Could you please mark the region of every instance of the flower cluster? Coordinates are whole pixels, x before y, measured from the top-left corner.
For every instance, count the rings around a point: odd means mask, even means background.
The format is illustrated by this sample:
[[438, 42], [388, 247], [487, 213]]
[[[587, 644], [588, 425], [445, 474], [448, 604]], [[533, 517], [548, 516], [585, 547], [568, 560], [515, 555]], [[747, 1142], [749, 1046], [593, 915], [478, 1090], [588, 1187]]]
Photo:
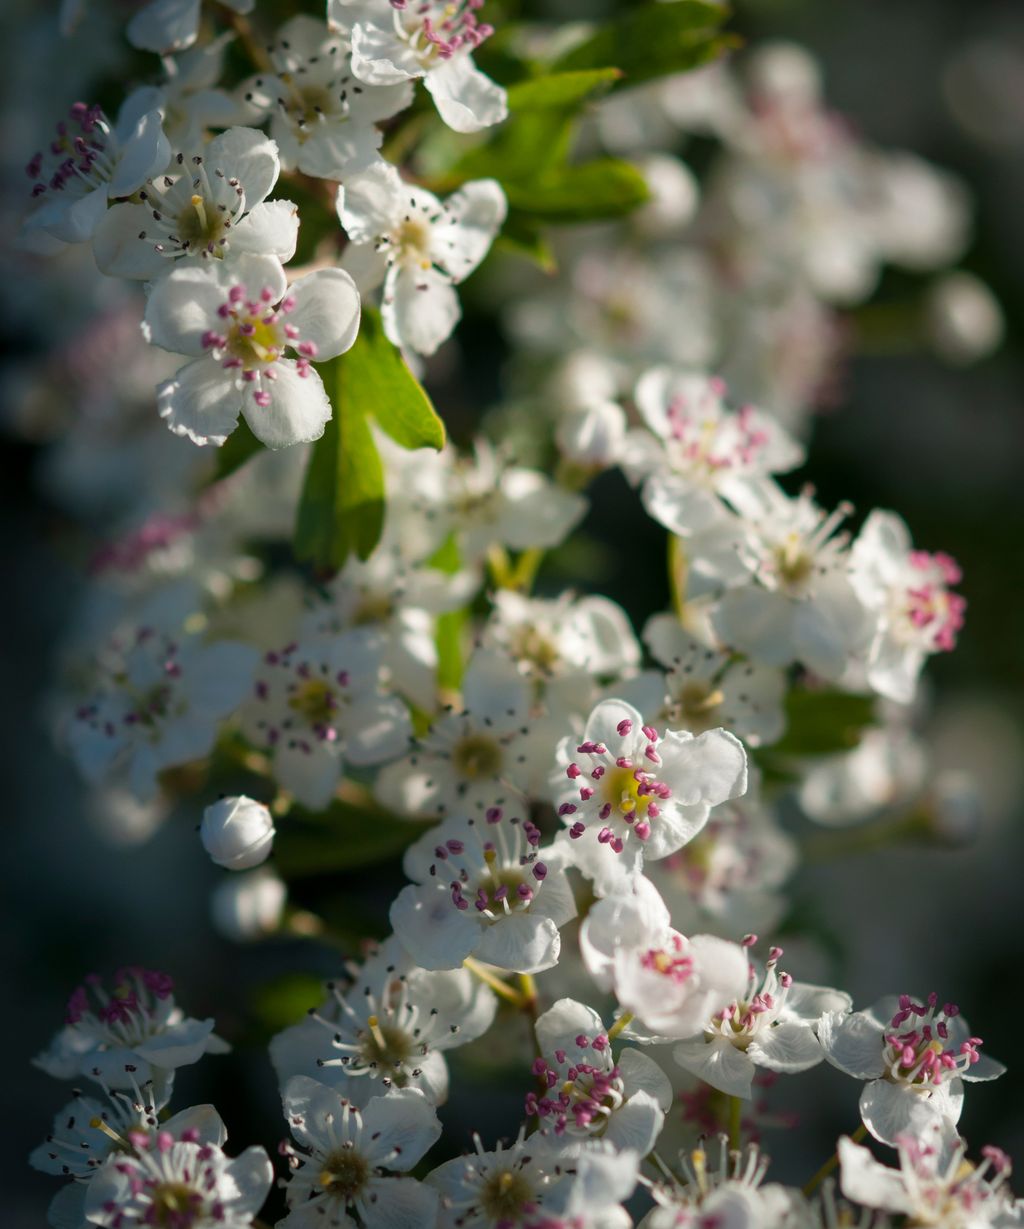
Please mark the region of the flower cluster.
[[[923, 1225], [999, 1229], [1021, 1222], [997, 1148], [972, 1167], [958, 1129], [966, 1084], [1002, 1074], [953, 1004], [906, 994], [863, 1011], [820, 970], [823, 946], [788, 887], [806, 849], [836, 826], [866, 821], [865, 848], [910, 834], [945, 840], [969, 827], [971, 783], [930, 763], [923, 741], [928, 658], [953, 650], [966, 621], [961, 569], [947, 552], [919, 550], [896, 512], [823, 507], [802, 478], [812, 410], [835, 384], [851, 340], [840, 313], [869, 299], [884, 265], [941, 271], [965, 246], [969, 211], [960, 185], [912, 156], [874, 150], [826, 108], [816, 67], [797, 47], [767, 47], [725, 63], [713, 30], [699, 72], [631, 73], [587, 58], [630, 53], [630, 37], [518, 26], [496, 37], [479, 0], [327, 0], [271, 29], [254, 0], [151, 0], [126, 23], [129, 43], [162, 56], [159, 75], [130, 91], [115, 119], [76, 102], [29, 165], [24, 244], [54, 260], [64, 311], [34, 306], [52, 350], [17, 420], [52, 439], [40, 471], [50, 497], [81, 522], [85, 575], [47, 711], [109, 832], [136, 840], [176, 813], [194, 821], [187, 856], [214, 862], [213, 924], [230, 941], [280, 940], [278, 967], [304, 942], [321, 945], [295, 966], [331, 976], [320, 989], [271, 986], [272, 1010], [223, 1016], [234, 1040], [267, 1037], [289, 1139], [278, 1144], [281, 1229], [627, 1229], [647, 1200], [646, 1229]], [[185, 1016], [167, 975], [132, 966], [73, 991], [64, 1026], [36, 1063], [54, 1078], [84, 1080], [31, 1164], [66, 1181], [50, 1208], [56, 1229], [239, 1229], [264, 1223], [274, 1169], [262, 1145], [228, 1157], [225, 1126], [211, 1105], [170, 1111], [176, 1069], [227, 1049], [210, 1020]], [[862, 1082], [856, 1136], [838, 1140], [839, 1188], [772, 1184], [758, 1137], [780, 1121], [772, 1087], [827, 1063]], [[673, 151], [694, 131], [714, 139], [704, 188]], [[467, 387], [498, 367], [488, 411], [468, 426]], [[650, 4], [641, 21], [668, 26], [712, 5]], [[606, 222], [601, 242], [569, 225], [549, 241], [550, 223]], [[783, 933], [796, 978], [757, 933]], [[899, 1159], [885, 1167], [857, 1142], [868, 1134]], [[617, 572], [594, 540], [619, 530]], [[645, 554], [651, 534], [666, 546], [668, 573]], [[66, 388], [75, 389], [75, 422], [59, 420]], [[498, 1114], [523, 1108], [504, 1137]]]

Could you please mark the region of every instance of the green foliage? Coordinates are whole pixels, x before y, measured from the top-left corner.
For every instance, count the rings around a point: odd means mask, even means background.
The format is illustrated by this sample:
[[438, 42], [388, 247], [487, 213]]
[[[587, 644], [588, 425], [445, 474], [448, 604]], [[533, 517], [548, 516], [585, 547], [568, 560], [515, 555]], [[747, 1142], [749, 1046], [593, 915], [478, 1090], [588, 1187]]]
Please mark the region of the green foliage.
[[[442, 690], [457, 691], [461, 686], [465, 663], [463, 656], [463, 641], [465, 629], [469, 620], [469, 611], [464, 608], [442, 614], [437, 618], [435, 638], [438, 654], [437, 687]], [[455, 538], [451, 535], [430, 560], [430, 566], [447, 574], [455, 574], [460, 568], [460, 556]]]
[[567, 223], [610, 218], [627, 215], [648, 199], [649, 193], [645, 179], [634, 167], [625, 161], [608, 158], [557, 168], [527, 186], [506, 184], [506, 194], [513, 209], [549, 223]]
[[253, 456], [264, 447], [253, 433], [244, 418], [240, 417], [237, 426], [221, 447], [216, 452], [215, 466], [210, 481], [217, 482], [238, 470]]
[[253, 1012], [263, 1031], [270, 1036], [301, 1020], [311, 1008], [317, 1008], [324, 1000], [324, 990], [322, 982], [311, 974], [296, 973], [283, 975], [264, 985], [255, 992], [253, 999]]
[[622, 77], [621, 70], [613, 67], [601, 67], [588, 70], [548, 74], [540, 77], [519, 82], [508, 89], [508, 103], [510, 112], [517, 115], [530, 111], [576, 106], [605, 92]]
[[286, 880], [308, 876], [354, 870], [395, 859], [422, 833], [422, 825], [398, 819], [370, 805], [363, 807], [336, 800], [324, 812], [314, 815], [295, 808], [279, 826], [274, 845], [275, 867]]
[[319, 572], [336, 572], [353, 551], [360, 559], [367, 559], [380, 539], [384, 521], [385, 497], [383, 468], [369, 423], [373, 418], [400, 446], [411, 449], [423, 447], [442, 448], [445, 437], [443, 424], [421, 386], [384, 333], [378, 314], [368, 309], [363, 314], [359, 335], [351, 350], [322, 369], [327, 387], [333, 390], [334, 415], [313, 450], [300, 497], [294, 544], [297, 559], [310, 562]]
[[731, 37], [721, 33], [720, 28], [729, 11], [725, 5], [708, 0], [676, 0], [672, 3], [648, 3], [632, 7], [600, 26], [591, 37], [559, 58], [552, 67], [556, 72], [575, 73], [613, 64], [622, 71], [620, 87], [628, 87], [664, 75], [693, 69], [711, 61], [735, 42]]
[[768, 749], [772, 756], [798, 756], [831, 754], [849, 750], [858, 745], [866, 727], [875, 723], [875, 698], [868, 695], [850, 694], [834, 690], [811, 691], [794, 690], [788, 694], [785, 704], [787, 726], [784, 736]]

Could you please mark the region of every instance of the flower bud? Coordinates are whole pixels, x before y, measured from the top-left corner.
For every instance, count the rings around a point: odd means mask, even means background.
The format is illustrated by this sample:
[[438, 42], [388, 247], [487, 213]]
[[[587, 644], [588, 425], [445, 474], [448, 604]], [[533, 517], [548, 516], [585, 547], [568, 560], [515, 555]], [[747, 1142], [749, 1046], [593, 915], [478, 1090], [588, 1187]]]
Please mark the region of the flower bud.
[[287, 895], [286, 884], [268, 867], [263, 867], [251, 872], [225, 878], [212, 893], [210, 906], [213, 922], [218, 931], [231, 941], [242, 942], [257, 940], [275, 932], [279, 929]]
[[225, 798], [206, 808], [200, 830], [200, 838], [205, 849], [215, 863], [230, 870], [241, 870], [257, 866], [267, 858], [271, 850], [275, 830], [270, 812], [266, 806], [245, 796]]
[[990, 289], [981, 280], [966, 272], [958, 271], [946, 275], [937, 281], [929, 292], [926, 308], [926, 322], [929, 339], [940, 358], [953, 365], [967, 365], [984, 357], [1000, 345], [1005, 331], [1005, 323], [1001, 307]]

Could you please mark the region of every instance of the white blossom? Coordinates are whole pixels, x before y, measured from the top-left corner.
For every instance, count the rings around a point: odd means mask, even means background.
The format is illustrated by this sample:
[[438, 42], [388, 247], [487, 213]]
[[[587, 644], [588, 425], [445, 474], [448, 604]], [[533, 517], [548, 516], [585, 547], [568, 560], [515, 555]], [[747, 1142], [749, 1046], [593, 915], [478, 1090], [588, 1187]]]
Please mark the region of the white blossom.
[[663, 735], [645, 722], [641, 713], [621, 700], [605, 700], [589, 716], [581, 741], [569, 736], [558, 745], [557, 766], [552, 781], [559, 815], [569, 830], [558, 839], [566, 842], [566, 856], [593, 880], [601, 895], [644, 866], [645, 859], [656, 860], [677, 851], [703, 827], [712, 806], [744, 793], [747, 781], [746, 757], [741, 742], [724, 730], [710, 730], [696, 737], [686, 731], [670, 730]]
[[427, 0], [414, 4], [384, 0], [328, 0], [328, 19], [335, 28], [351, 30], [354, 74], [363, 81], [380, 87], [422, 78], [444, 122], [457, 132], [474, 132], [501, 122], [508, 115], [505, 91], [474, 67], [472, 51], [492, 33], [492, 27], [478, 20], [474, 0], [456, 0], [454, 6], [441, 0]]
[[432, 1106], [419, 1090], [405, 1089], [371, 1099], [362, 1110], [350, 1103], [335, 1090], [301, 1075], [290, 1079], [283, 1092], [284, 1112], [297, 1145], [285, 1147], [293, 1170], [286, 1189], [290, 1213], [279, 1225], [288, 1229], [345, 1229], [353, 1223], [351, 1212], [366, 1229], [399, 1229], [406, 1226], [433, 1224], [437, 1209], [436, 1191], [412, 1178], [393, 1176], [410, 1170], [440, 1137], [441, 1125]]
[[[355, 340], [360, 318], [360, 297], [349, 275], [339, 269], [321, 269], [288, 286], [280, 261], [270, 256], [245, 255], [229, 263], [177, 269], [156, 283], [147, 302], [145, 321], [148, 338], [157, 346], [192, 359], [158, 389], [158, 409], [172, 431], [199, 444], [223, 444], [242, 414], [256, 436], [271, 449], [318, 439], [332, 415], [331, 404], [311, 360], [328, 360], [349, 349]], [[297, 357], [285, 357], [290, 348]]]
[[364, 293], [382, 284], [382, 317], [386, 334], [396, 345], [430, 356], [450, 335], [462, 314], [455, 288], [483, 261], [506, 215], [507, 203], [499, 183], [490, 179], [469, 182], [443, 202], [424, 189], [404, 182], [395, 167], [381, 161], [357, 175], [349, 175], [337, 193], [338, 216], [351, 241], [343, 260]]
[[575, 903], [565, 872], [554, 862], [543, 861], [539, 830], [530, 821], [508, 816], [495, 805], [480, 819], [447, 819], [406, 850], [404, 868], [412, 883], [400, 891], [389, 912], [396, 937], [422, 967], [429, 969], [454, 969], [470, 956], [496, 967], [529, 974], [555, 966], [561, 947], [559, 928], [576, 915]]
[[375, 125], [408, 107], [413, 93], [407, 82], [365, 84], [354, 78], [349, 41], [329, 31], [323, 22], [301, 14], [283, 24], [269, 50], [273, 72], [253, 77], [239, 88], [245, 103], [259, 119], [270, 114], [270, 134], [279, 147], [283, 166], [317, 178], [340, 179], [365, 169], [376, 162], [383, 135]]
[[882, 999], [866, 1011], [827, 1010], [819, 1022], [818, 1036], [826, 1058], [834, 1066], [865, 1083], [859, 1102], [862, 1122], [877, 1140], [893, 1145], [899, 1135], [917, 1133], [928, 1123], [937, 1120], [947, 1136], [951, 1136], [962, 1111], [964, 1081], [985, 1081], [999, 1077], [1006, 1069], [999, 1063], [979, 1053], [981, 1039], [973, 1036], [954, 1003], [939, 1004], [938, 995], [931, 993], [923, 1004], [906, 995]]
[[279, 162], [275, 143], [253, 128], [236, 127], [213, 138], [205, 148], [177, 154], [166, 174], [148, 181], [137, 193], [138, 203], [127, 202], [116, 204], [106, 212], [93, 236], [93, 247], [100, 270], [111, 276], [152, 280], [180, 265], [233, 258], [241, 253], [275, 257], [285, 263], [294, 255], [299, 224], [296, 206], [286, 200], [266, 201], [278, 178]]
[[328, 982], [326, 1001], [299, 1024], [293, 1025], [272, 1039], [269, 1052], [282, 1085], [295, 1075], [310, 1075], [338, 1091], [355, 1104], [365, 1105], [371, 1097], [395, 1088], [417, 1088], [433, 1105], [445, 1102], [449, 1079], [444, 1053], [477, 1039], [491, 1027], [497, 1006], [495, 994], [465, 968], [429, 972], [417, 966], [395, 938], [388, 939], [361, 966], [349, 965], [345, 982]]
[[[149, 0], [128, 22], [126, 32], [128, 39], [135, 47], [158, 53], [177, 51], [190, 47], [196, 40], [200, 26], [201, 0]], [[256, 0], [218, 0], [226, 7], [239, 14], [246, 14], [252, 11]]]

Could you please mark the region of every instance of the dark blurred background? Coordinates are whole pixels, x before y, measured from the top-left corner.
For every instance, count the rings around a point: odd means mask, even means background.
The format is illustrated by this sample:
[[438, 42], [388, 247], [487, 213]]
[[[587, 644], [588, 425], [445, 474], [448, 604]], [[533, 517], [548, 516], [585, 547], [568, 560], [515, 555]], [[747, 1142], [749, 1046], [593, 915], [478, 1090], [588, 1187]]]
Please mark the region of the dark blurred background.
[[[1021, 985], [1024, 815], [1021, 799], [1024, 695], [1021, 577], [1024, 573], [1024, 245], [1020, 240], [1024, 177], [1024, 10], [1017, 0], [739, 0], [733, 26], [748, 41], [784, 37], [804, 43], [822, 59], [828, 100], [878, 146], [909, 149], [960, 174], [975, 195], [976, 238], [963, 263], [992, 286], [1007, 315], [1007, 339], [998, 353], [969, 369], [953, 371], [924, 353], [861, 354], [849, 361], [840, 403], [814, 426], [808, 470], [825, 505], [850, 497], [861, 511], [876, 505], [900, 511], [921, 548], [949, 550], [964, 566], [969, 619], [958, 650], [930, 665], [935, 700], [930, 729], [940, 765], [975, 771], [986, 807], [982, 832], [970, 848], [885, 850], [803, 869], [794, 892], [813, 903], [843, 947], [842, 984], [863, 1007], [885, 992], [934, 990], [959, 1002], [991, 1054], [1011, 1064], [999, 1084], [969, 1090], [961, 1129], [975, 1147], [994, 1141], [1024, 1164], [1024, 1066], [1014, 1054], [1024, 1015]], [[217, 1014], [219, 1032], [241, 1042], [234, 1055], [182, 1073], [176, 1105], [213, 1099], [226, 1119], [237, 1148], [257, 1141], [272, 1147], [281, 1133], [275, 1082], [246, 1006], [251, 990], [270, 974], [297, 969], [329, 974], [330, 954], [292, 940], [239, 949], [216, 937], [209, 923], [207, 899], [218, 872], [196, 853], [193, 815], [174, 816], [147, 845], [132, 847], [105, 845], [83, 815], [83, 794], [71, 765], [53, 750], [42, 714], [50, 660], [79, 580], [60, 549], [61, 519], [33, 487], [37, 449], [9, 438], [2, 443], [5, 566], [0, 687], [6, 772], [0, 1045], [4, 1058], [3, 1226], [7, 1229], [42, 1227], [54, 1184], [26, 1167], [27, 1151], [45, 1136], [65, 1090], [28, 1064], [61, 1023], [66, 996], [84, 973], [133, 962], [173, 971], [184, 1003], [194, 1015]], [[776, 1089], [774, 1103], [784, 1109], [817, 1094], [812, 1157], [823, 1160], [837, 1134], [855, 1126], [856, 1090], [836, 1072], [821, 1071]], [[566, 17], [596, 16], [591, 0], [561, 4]], [[875, 302], [902, 294], [896, 275], [886, 275]], [[801, 1180], [806, 1171], [783, 1157], [779, 1178]], [[463, 1101], [450, 1110], [454, 1121], [472, 1123], [473, 1108]], [[617, 598], [632, 587], [612, 573], [607, 588]], [[661, 556], [663, 538], [651, 528], [649, 549]], [[630, 611], [640, 619], [659, 604], [652, 603]], [[511, 1129], [518, 1097], [508, 1096]]]

